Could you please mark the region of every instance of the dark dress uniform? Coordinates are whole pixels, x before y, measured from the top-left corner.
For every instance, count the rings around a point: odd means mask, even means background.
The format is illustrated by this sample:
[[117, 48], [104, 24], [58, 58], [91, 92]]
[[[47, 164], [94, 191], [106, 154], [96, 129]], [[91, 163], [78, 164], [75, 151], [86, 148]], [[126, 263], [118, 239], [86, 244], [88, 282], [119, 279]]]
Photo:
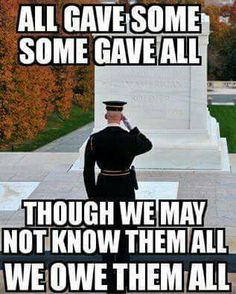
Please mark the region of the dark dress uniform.
[[[134, 189], [135, 183], [132, 172], [130, 172], [130, 167], [135, 157], [152, 149], [152, 144], [136, 127], [129, 132], [117, 126], [108, 126], [108, 127], [99, 132], [92, 135], [87, 143], [85, 155], [84, 177], [85, 185], [88, 196], [89, 199], [100, 200], [135, 200], [135, 193]], [[95, 161], [101, 170], [96, 183], [95, 178]]]
[[[87, 193], [89, 198], [98, 201], [104, 200], [109, 201], [135, 200], [135, 191], [136, 179], [135, 174], [129, 169], [135, 157], [148, 151], [152, 148], [152, 144], [136, 127], [129, 132], [118, 126], [108, 126], [108, 127], [99, 132], [92, 135], [87, 143], [85, 155], [84, 178]], [[108, 293], [114, 293], [114, 287], [116, 280], [112, 267], [112, 263], [117, 262], [129, 262], [130, 260], [127, 240], [121, 225], [120, 211], [118, 206], [119, 204], [115, 202], [114, 211], [115, 228], [121, 228], [121, 233], [119, 247], [119, 251], [116, 255], [109, 253], [102, 256], [103, 262], [107, 263], [107, 275]], [[96, 183], [95, 178], [95, 162], [101, 170]], [[127, 285], [127, 275], [126, 278], [126, 287]]]
[[[136, 127], [129, 132], [116, 125], [111, 125], [101, 131], [92, 135], [89, 139], [86, 147], [84, 173], [84, 179], [88, 198], [97, 201], [114, 201], [114, 229], [120, 229], [119, 249], [117, 254], [106, 253], [102, 256], [103, 262], [107, 263], [107, 276], [108, 292], [113, 293], [115, 288], [116, 278], [112, 266], [114, 262], [130, 262], [127, 239], [122, 224], [120, 213], [119, 201], [135, 200], [135, 188], [137, 188], [136, 176], [134, 170], [130, 167], [135, 157], [152, 149], [152, 144]], [[113, 111], [121, 112], [126, 102], [120, 101], [105, 101], [107, 111]], [[101, 170], [96, 183], [95, 177], [95, 162]], [[123, 120], [129, 130], [131, 128], [125, 117], [123, 115]], [[125, 283], [127, 287], [127, 276]]]

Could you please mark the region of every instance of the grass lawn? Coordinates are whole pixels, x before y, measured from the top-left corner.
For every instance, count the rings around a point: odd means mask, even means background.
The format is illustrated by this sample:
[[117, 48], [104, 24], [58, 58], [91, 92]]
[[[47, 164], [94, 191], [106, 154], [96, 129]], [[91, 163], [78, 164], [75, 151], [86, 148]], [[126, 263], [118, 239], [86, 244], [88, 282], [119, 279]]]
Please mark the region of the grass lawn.
[[[93, 109], [87, 112], [83, 112], [78, 106], [73, 106], [71, 112], [69, 119], [64, 121], [55, 114], [52, 115], [49, 120], [47, 126], [44, 131], [41, 132], [34, 140], [26, 142], [23, 144], [18, 146], [14, 146], [14, 151], [22, 152], [26, 152], [35, 150], [42, 146], [49, 143], [54, 140], [71, 132], [94, 120], [93, 119]], [[12, 147], [9, 147], [9, 150], [0, 150], [1, 151], [12, 151]]]
[[[32, 141], [25, 142], [24, 144], [18, 146], [14, 146], [14, 151], [23, 152], [32, 151], [38, 149], [38, 148], [47, 144], [54, 140], [67, 134], [75, 130], [92, 121], [93, 121], [93, 109], [87, 112], [83, 112], [78, 106], [73, 106], [71, 112], [69, 119], [64, 121], [54, 114], [49, 120], [46, 129], [42, 132]], [[227, 137], [228, 148], [230, 153], [236, 153], [236, 106], [226, 106], [210, 105], [209, 108], [211, 115], [216, 118], [220, 125], [220, 129], [221, 137]], [[12, 151], [12, 147], [10, 145], [8, 150], [0, 148], [0, 151]]]
[[225, 137], [227, 138], [228, 148], [230, 153], [236, 153], [236, 106], [226, 106], [210, 105], [209, 108], [211, 115], [216, 118], [220, 125], [220, 129], [221, 137]]

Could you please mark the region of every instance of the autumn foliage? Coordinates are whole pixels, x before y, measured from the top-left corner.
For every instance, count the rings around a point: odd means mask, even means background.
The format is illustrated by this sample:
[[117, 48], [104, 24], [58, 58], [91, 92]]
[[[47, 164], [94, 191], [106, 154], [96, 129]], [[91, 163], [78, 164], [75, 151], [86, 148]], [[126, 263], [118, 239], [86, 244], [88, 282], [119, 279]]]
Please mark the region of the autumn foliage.
[[182, 4], [200, 4], [204, 5], [205, 0], [138, 0], [137, 2], [145, 4], [179, 4], [177, 3]]
[[47, 67], [32, 66], [31, 68], [19, 66], [17, 62], [17, 36], [15, 32], [15, 22], [18, 5], [18, 0], [10, 1], [2, 1], [1, 6], [1, 13], [0, 40], [1, 46], [0, 71], [0, 101], [1, 105], [0, 110], [0, 140], [11, 140], [15, 142], [23, 140], [27, 138], [31, 139], [41, 130], [44, 128], [48, 117], [54, 109], [52, 101], [57, 90], [55, 77], [51, 69]]
[[[90, 70], [84, 73], [82, 78], [79, 75], [79, 71], [77, 67], [69, 66], [56, 67], [46, 66], [19, 66], [17, 58], [17, 41], [20, 36], [16, 32], [16, 22], [19, 5], [22, 1], [16, 0], [0, 0], [0, 103], [0, 146], [2, 147], [6, 144], [13, 144], [20, 143], [28, 139], [33, 139], [38, 133], [44, 129], [49, 117], [54, 111], [61, 119], [65, 119], [69, 116], [72, 104], [76, 102], [74, 91], [76, 87], [84, 88], [81, 92], [81, 100], [85, 102], [79, 104], [87, 110], [91, 106], [93, 97], [93, 80], [92, 76], [93, 68], [89, 67]], [[42, 1], [28, 0], [22, 2], [23, 4], [51, 3], [55, 4], [55, 1]], [[77, 85], [78, 80], [82, 80], [88, 84], [84, 85]], [[57, 2], [59, 7], [67, 2], [59, 0]], [[61, 16], [58, 15], [58, 22]]]

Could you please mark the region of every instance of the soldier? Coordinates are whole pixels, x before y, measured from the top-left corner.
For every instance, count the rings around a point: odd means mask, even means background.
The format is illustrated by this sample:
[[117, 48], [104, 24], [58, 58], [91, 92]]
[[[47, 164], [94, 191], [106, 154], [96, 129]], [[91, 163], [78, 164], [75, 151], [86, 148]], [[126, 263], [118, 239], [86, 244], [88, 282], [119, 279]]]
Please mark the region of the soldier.
[[[87, 143], [85, 155], [84, 180], [88, 198], [97, 201], [105, 200], [106, 201], [120, 201], [135, 200], [135, 189], [138, 188], [134, 169], [130, 167], [135, 157], [152, 149], [152, 143], [139, 131], [137, 127], [132, 128], [126, 117], [122, 113], [123, 107], [127, 102], [117, 101], [106, 101], [105, 103], [107, 112], [105, 116], [108, 123], [107, 127], [98, 133], [92, 134]], [[112, 262], [129, 262], [129, 256], [127, 248], [127, 241], [124, 235], [121, 236], [119, 247], [119, 253], [115, 256], [112, 254], [103, 255], [103, 261], [108, 264], [107, 278], [109, 291], [114, 288], [115, 279], [112, 270]], [[116, 202], [115, 205], [115, 227], [121, 227], [120, 212]], [[95, 164], [96, 162], [101, 171], [98, 176], [97, 184], [95, 180]], [[129, 131], [124, 130], [120, 125], [122, 121]]]
[[[107, 112], [105, 116], [107, 120], [108, 124], [106, 128], [99, 132], [91, 135], [86, 147], [84, 173], [84, 179], [87, 193], [89, 199], [118, 200], [135, 200], [135, 194], [134, 190], [136, 185], [134, 176], [132, 178], [133, 172], [130, 168], [135, 156], [148, 152], [152, 147], [152, 143], [139, 131], [137, 127], [132, 128], [128, 120], [122, 113], [123, 107], [126, 103], [121, 101], [105, 101]], [[101, 173], [98, 175], [97, 184], [95, 182], [95, 162], [101, 170]], [[128, 132], [120, 127], [121, 120], [130, 132]]]

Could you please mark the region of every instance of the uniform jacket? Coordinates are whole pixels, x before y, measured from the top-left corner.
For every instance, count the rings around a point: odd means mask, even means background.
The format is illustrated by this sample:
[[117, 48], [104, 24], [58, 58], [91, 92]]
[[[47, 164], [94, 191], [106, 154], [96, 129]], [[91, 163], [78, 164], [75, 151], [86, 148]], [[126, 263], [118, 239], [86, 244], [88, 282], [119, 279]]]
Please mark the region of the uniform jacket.
[[91, 135], [86, 146], [85, 156], [84, 179], [86, 190], [89, 198], [102, 198], [107, 200], [118, 199], [132, 199], [135, 197], [134, 192], [134, 188], [130, 176], [121, 176], [117, 177], [103, 176], [99, 173], [97, 184], [95, 178], [95, 162], [101, 170], [112, 170], [116, 171], [129, 169], [135, 157], [152, 149], [152, 143], [136, 127], [129, 132], [117, 126], [109, 126], [99, 132]]

